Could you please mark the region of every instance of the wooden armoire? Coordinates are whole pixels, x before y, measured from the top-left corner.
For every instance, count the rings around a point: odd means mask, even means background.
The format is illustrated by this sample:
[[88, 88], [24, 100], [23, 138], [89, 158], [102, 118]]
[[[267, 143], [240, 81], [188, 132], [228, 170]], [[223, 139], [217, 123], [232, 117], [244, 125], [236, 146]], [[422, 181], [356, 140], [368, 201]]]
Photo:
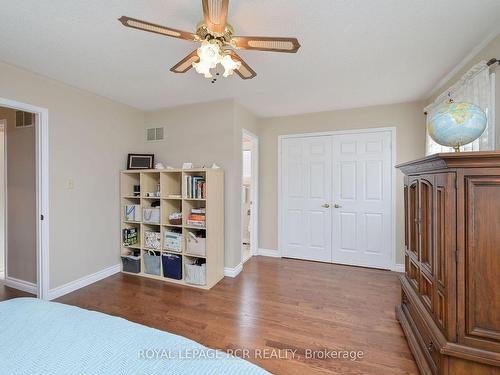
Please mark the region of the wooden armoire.
[[396, 307], [396, 315], [402, 327], [419, 368], [422, 374], [473, 375], [500, 375], [500, 152], [485, 152], [441, 153], [396, 166], [405, 174], [404, 198], [405, 214], [405, 272], [401, 277], [402, 295], [401, 304]]

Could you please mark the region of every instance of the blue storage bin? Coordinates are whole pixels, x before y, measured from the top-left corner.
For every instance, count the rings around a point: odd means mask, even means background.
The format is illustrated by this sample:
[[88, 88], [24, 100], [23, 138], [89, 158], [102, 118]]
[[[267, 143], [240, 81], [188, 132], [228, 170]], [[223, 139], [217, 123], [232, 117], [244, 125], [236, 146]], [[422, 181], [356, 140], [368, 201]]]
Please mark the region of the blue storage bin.
[[173, 279], [182, 280], [182, 256], [168, 253], [164, 253], [162, 256], [163, 273], [164, 277]]

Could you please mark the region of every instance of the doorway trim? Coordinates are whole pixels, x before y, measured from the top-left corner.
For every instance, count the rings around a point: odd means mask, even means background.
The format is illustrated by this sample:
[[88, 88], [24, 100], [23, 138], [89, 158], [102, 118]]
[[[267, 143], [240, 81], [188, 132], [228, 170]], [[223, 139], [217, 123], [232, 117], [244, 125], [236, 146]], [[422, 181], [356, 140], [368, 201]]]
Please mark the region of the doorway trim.
[[[0, 97], [0, 106], [34, 113], [37, 121], [35, 126], [36, 132], [36, 189], [37, 233], [37, 269], [37, 285], [36, 287], [37, 297], [41, 299], [48, 299], [49, 281], [49, 177], [49, 140], [48, 117], [48, 109]], [[6, 263], [6, 277], [8, 276]]]
[[6, 134], [7, 122], [5, 119], [0, 119], [0, 129], [3, 133], [3, 154], [4, 159], [3, 166], [3, 176], [1, 176], [4, 191], [3, 195], [0, 199], [4, 199], [3, 206], [4, 224], [2, 229], [4, 232], [4, 237], [3, 252], [0, 256], [3, 256], [3, 270], [0, 270], [0, 282], [5, 282], [5, 278], [7, 274], [7, 229], [7, 224], [6, 220], [7, 214], [7, 201], [6, 197], [7, 179], [7, 169], [6, 171], [7, 163], [7, 148], [6, 150], [7, 144]]
[[[252, 195], [252, 212], [254, 213], [252, 216], [252, 231], [250, 241], [251, 253], [252, 257], [258, 254], [259, 245], [258, 241], [259, 237], [259, 230], [258, 226], [259, 222], [259, 153], [259, 139], [257, 135], [246, 129], [242, 128], [242, 133], [241, 142], [244, 136], [250, 138], [252, 142], [252, 180], [253, 184]], [[241, 204], [240, 209], [240, 217], [243, 210], [243, 197], [240, 195], [240, 200]], [[241, 247], [241, 262], [244, 263], [243, 245]], [[240, 240], [240, 244], [242, 244], [243, 233], [241, 231]], [[243, 147], [241, 147], [241, 156], [243, 153]], [[241, 173], [241, 181], [243, 178], [243, 173]]]
[[373, 128], [367, 128], [347, 130], [293, 134], [279, 135], [278, 140], [278, 211], [277, 215], [278, 219], [278, 248], [277, 250], [279, 258], [283, 256], [282, 248], [283, 235], [284, 227], [283, 229], [282, 207], [283, 207], [282, 190], [283, 185], [282, 182], [282, 140], [289, 138], [299, 138], [308, 137], [327, 136], [349, 134], [360, 134], [374, 132], [391, 132], [391, 222], [391, 249], [390, 270], [400, 272], [401, 266], [396, 263], [396, 187], [396, 173], [395, 169], [397, 152], [396, 147], [396, 127], [375, 127]]

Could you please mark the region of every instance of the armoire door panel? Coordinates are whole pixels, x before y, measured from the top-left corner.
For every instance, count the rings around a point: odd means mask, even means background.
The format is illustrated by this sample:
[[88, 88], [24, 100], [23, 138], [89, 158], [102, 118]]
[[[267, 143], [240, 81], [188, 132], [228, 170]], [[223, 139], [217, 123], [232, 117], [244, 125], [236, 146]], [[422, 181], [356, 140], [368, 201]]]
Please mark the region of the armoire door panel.
[[414, 178], [415, 179], [409, 179], [408, 196], [408, 217], [407, 221], [408, 233], [409, 240], [408, 247], [409, 251], [418, 259], [418, 250], [419, 214], [418, 215], [419, 206], [418, 199], [419, 201], [418, 192], [418, 179]]
[[445, 234], [446, 236], [445, 223], [446, 218], [445, 215], [446, 210], [445, 203], [446, 203], [445, 196], [445, 188], [437, 185], [436, 189], [435, 210], [435, 226], [434, 224], [435, 236], [434, 248], [435, 256], [435, 273], [436, 279], [444, 288], [445, 282], [445, 268], [446, 264], [445, 249]]
[[433, 176], [425, 176], [425, 178], [420, 179], [420, 212], [419, 223], [420, 227], [419, 254], [419, 261], [421, 262], [421, 266], [426, 268], [429, 273], [433, 274], [433, 248], [432, 239], [433, 231], [432, 233], [433, 217]]
[[500, 177], [480, 176], [465, 177], [465, 236], [466, 240], [465, 247], [465, 267], [467, 271], [465, 277], [465, 318], [466, 324], [463, 338], [484, 341], [482, 347], [500, 351]]

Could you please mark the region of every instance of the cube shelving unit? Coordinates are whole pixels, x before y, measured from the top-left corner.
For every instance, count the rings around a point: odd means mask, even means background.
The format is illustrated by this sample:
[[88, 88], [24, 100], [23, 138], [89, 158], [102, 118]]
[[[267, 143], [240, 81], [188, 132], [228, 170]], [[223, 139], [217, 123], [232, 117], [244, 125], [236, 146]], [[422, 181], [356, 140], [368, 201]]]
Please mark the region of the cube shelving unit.
[[[122, 171], [120, 175], [121, 193], [120, 215], [121, 219], [121, 229], [128, 228], [138, 228], [139, 241], [136, 245], [126, 246], [121, 241], [121, 254], [125, 255], [134, 250], [140, 251], [141, 259], [141, 273], [122, 272], [130, 274], [203, 289], [210, 289], [224, 277], [224, 171], [220, 169], [201, 168], [203, 169], [129, 170]], [[155, 251], [162, 253], [170, 253], [182, 256], [182, 270], [183, 276], [181, 280], [164, 277], [163, 266], [160, 256], [160, 275], [153, 275], [145, 272], [144, 261], [144, 254], [149, 250], [145, 248], [144, 233], [150, 230], [161, 233], [160, 249]], [[124, 209], [126, 205], [139, 205], [142, 213], [143, 208], [151, 207], [151, 203], [160, 201], [160, 224], [148, 224], [143, 222], [144, 217], [139, 221], [125, 221]], [[206, 281], [205, 285], [188, 284], [184, 278], [186, 261], [193, 258], [204, 258], [206, 262]], [[187, 250], [187, 240], [189, 232], [205, 231], [206, 243], [206, 252], [205, 256], [189, 254]], [[205, 180], [205, 198], [191, 198], [186, 196], [186, 176], [203, 176]], [[164, 250], [164, 232], [171, 229], [182, 233], [182, 252]], [[192, 208], [202, 208], [206, 209], [205, 228], [187, 225], [187, 219]], [[182, 212], [182, 224], [178, 225], [169, 224], [169, 215], [174, 212]], [[157, 191], [159, 186], [160, 197], [150, 197], [145, 194]], [[134, 185], [140, 185], [140, 191], [138, 195], [134, 195]]]

